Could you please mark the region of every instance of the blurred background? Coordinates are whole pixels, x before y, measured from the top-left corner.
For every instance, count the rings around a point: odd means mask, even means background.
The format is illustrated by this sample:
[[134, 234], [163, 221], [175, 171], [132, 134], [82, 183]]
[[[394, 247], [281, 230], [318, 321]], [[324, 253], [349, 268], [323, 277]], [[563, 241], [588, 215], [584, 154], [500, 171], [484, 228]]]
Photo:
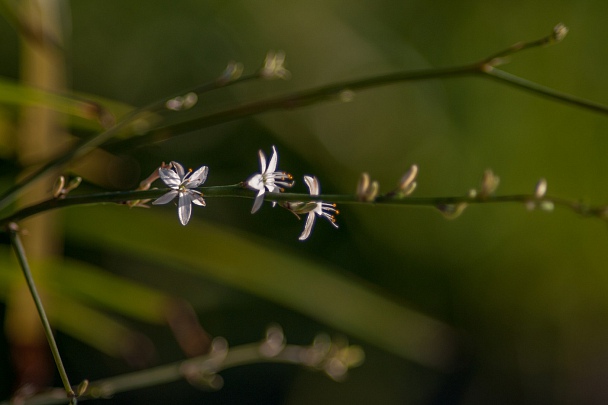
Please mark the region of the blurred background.
[[[432, 208], [341, 206], [337, 230], [318, 219], [309, 241], [297, 241], [304, 224], [284, 209], [266, 204], [252, 217], [250, 199], [208, 199], [206, 208], [195, 207], [189, 226], [182, 228], [172, 205], [144, 209], [113, 205], [81, 206], [44, 214], [23, 223], [24, 239], [72, 382], [104, 378], [205, 353], [213, 336], [223, 336], [233, 346], [262, 340], [268, 325], [280, 324], [289, 343], [308, 345], [320, 331], [363, 347], [366, 361], [338, 383], [309, 368], [271, 363], [244, 366], [223, 371], [224, 387], [218, 391], [201, 390], [183, 381], [124, 393], [98, 403], [381, 404], [599, 404], [608, 402], [608, 233], [604, 221], [582, 218], [567, 210], [527, 211], [523, 205], [478, 204], [451, 222]], [[207, 93], [189, 114], [200, 115], [259, 99], [341, 81], [391, 72], [460, 65], [482, 59], [516, 42], [545, 36], [561, 21], [571, 30], [562, 43], [517, 54], [503, 69], [546, 86], [607, 104], [607, 3], [601, 0], [513, 2], [388, 0], [354, 2], [331, 0], [299, 2], [197, 1], [148, 2], [107, 0], [49, 1], [3, 2], [4, 19], [0, 20], [0, 73], [2, 81], [114, 100], [107, 107], [121, 113], [217, 78], [230, 60], [242, 63], [246, 73], [260, 68], [267, 50], [284, 50], [291, 80], [257, 81]], [[539, 177], [548, 179], [549, 194], [597, 204], [608, 202], [608, 116], [555, 102], [483, 78], [463, 77], [386, 86], [358, 93], [351, 102], [326, 102], [299, 109], [271, 112], [141, 144], [135, 135], [118, 139], [69, 166], [63, 173], [83, 176], [83, 185], [74, 193], [133, 189], [164, 161], [174, 160], [193, 168], [209, 165], [208, 186], [235, 184], [258, 171], [258, 149], [269, 155], [273, 144], [279, 150], [279, 167], [295, 176], [294, 192], [307, 192], [301, 176], [316, 174], [325, 193], [353, 193], [363, 170], [380, 183], [381, 192], [389, 192], [412, 163], [420, 166], [416, 196], [459, 196], [478, 186], [482, 173], [490, 167], [502, 180], [497, 194], [532, 193]], [[13, 258], [7, 237], [3, 236], [1, 288], [4, 331], [0, 361], [0, 392], [6, 400], [22, 383], [61, 386]], [[74, 142], [101, 132], [101, 126], [19, 101], [8, 103], [6, 94], [0, 112], [0, 184], [5, 191], [23, 173]], [[47, 178], [28, 191], [10, 210], [49, 197], [54, 178]], [[49, 34], [42, 45], [13, 18], [14, 11]], [[62, 46], [50, 50], [53, 37]]]

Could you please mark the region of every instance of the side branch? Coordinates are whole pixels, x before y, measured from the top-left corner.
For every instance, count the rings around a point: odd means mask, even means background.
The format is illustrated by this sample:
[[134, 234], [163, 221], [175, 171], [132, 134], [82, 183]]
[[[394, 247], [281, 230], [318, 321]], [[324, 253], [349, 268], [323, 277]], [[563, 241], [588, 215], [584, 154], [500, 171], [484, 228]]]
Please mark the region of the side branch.
[[[154, 368], [91, 382], [83, 382], [79, 391], [79, 400], [109, 398], [117, 394], [138, 389], [160, 385], [184, 379], [194, 385], [210, 389], [221, 389], [224, 380], [217, 373], [223, 370], [240, 366], [259, 363], [281, 363], [298, 365], [308, 367], [325, 372], [331, 378], [338, 381], [344, 379], [349, 369], [359, 366], [364, 361], [364, 351], [358, 346], [353, 346], [342, 340], [332, 340], [326, 335], [318, 335], [310, 346], [286, 345], [281, 327], [273, 326], [268, 329], [266, 337], [262, 342], [243, 345], [231, 349], [224, 338], [214, 338], [210, 354]], [[47, 405], [64, 403], [65, 399], [61, 389], [52, 390], [26, 398], [18, 398], [22, 405]], [[4, 401], [1, 405], [9, 405]]]
[[[351, 97], [353, 92], [396, 83], [409, 81], [459, 77], [469, 75], [479, 75], [534, 92], [553, 99], [606, 114], [608, 114], [608, 106], [559, 92], [536, 84], [498, 70], [497, 66], [505, 63], [505, 58], [523, 50], [561, 41], [568, 30], [561, 23], [553, 31], [550, 35], [537, 40], [518, 43], [475, 63], [448, 68], [429, 69], [384, 75], [324, 86], [309, 90], [249, 103], [175, 124], [152, 128], [149, 133], [130, 140], [115, 144], [114, 146], [139, 145], [156, 141], [160, 136], [164, 139], [195, 130], [274, 110], [299, 108], [316, 103]], [[94, 148], [105, 143], [134, 122], [144, 116], [154, 115], [164, 109], [176, 111], [189, 108], [189, 94], [199, 94], [240, 82], [260, 78], [284, 77], [288, 75], [282, 66], [282, 56], [275, 55], [274, 58], [266, 61], [266, 66], [253, 75], [241, 76], [240, 65], [232, 63], [221, 76], [208, 84], [193, 89], [182, 97], [166, 98], [131, 112], [113, 127], [82, 143], [66, 153], [58, 157], [24, 180], [15, 185], [0, 196], [0, 210], [10, 204], [26, 185], [30, 184], [51, 170], [87, 153]]]

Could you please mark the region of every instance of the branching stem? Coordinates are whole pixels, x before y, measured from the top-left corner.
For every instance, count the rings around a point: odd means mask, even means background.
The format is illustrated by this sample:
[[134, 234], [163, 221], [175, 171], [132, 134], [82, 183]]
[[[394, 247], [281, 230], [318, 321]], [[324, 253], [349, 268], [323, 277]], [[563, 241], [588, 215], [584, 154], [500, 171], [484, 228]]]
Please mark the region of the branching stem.
[[[108, 398], [121, 393], [168, 383], [184, 379], [195, 385], [210, 389], [220, 389], [223, 381], [217, 373], [227, 369], [257, 363], [281, 363], [305, 366], [324, 371], [332, 378], [339, 380], [345, 376], [349, 369], [356, 367], [363, 361], [364, 353], [360, 347], [347, 345], [347, 342], [333, 341], [321, 334], [310, 346], [291, 345], [285, 344], [282, 334], [279, 341], [268, 339], [258, 343], [252, 343], [230, 348], [224, 338], [215, 338], [212, 346], [217, 347], [208, 354], [153, 368], [82, 384], [85, 388], [80, 393], [79, 399], [84, 400], [91, 399]], [[41, 405], [62, 404], [65, 400], [60, 389], [53, 389], [27, 398], [18, 398], [22, 405]], [[338, 372], [327, 366], [337, 363], [342, 364]], [[1, 405], [9, 405], [5, 401]]]
[[[608, 114], [608, 106], [558, 91], [504, 72], [495, 67], [506, 63], [506, 58], [520, 51], [561, 41], [567, 31], [562, 25], [557, 25], [551, 35], [533, 41], [517, 43], [475, 63], [454, 67], [401, 72], [334, 84], [294, 93], [243, 104], [232, 108], [194, 118], [184, 122], [151, 128], [147, 135], [141, 135], [126, 142], [131, 146], [154, 142], [162, 135], [162, 139], [273, 110], [300, 108], [309, 105], [321, 102], [340, 99], [346, 93], [358, 91], [402, 82], [468, 76], [476, 76], [485, 77], [553, 99], [604, 114]], [[94, 137], [81, 143], [74, 148], [46, 164], [40, 169], [5, 192], [0, 197], [0, 211], [12, 202], [22, 189], [53, 169], [59, 167], [105, 143], [127, 128], [135, 121], [145, 115], [155, 114], [164, 109], [166, 102], [172, 98], [166, 98], [144, 107], [134, 110], [114, 126]], [[212, 82], [188, 91], [199, 94], [245, 81], [260, 78], [261, 73], [232, 78], [224, 74]]]

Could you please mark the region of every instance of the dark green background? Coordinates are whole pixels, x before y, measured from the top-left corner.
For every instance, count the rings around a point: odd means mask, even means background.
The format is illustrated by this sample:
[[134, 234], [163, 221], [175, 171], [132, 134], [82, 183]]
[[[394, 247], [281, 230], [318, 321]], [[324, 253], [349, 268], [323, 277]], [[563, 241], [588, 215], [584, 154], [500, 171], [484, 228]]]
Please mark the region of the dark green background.
[[[340, 384], [305, 369], [280, 365], [251, 366], [224, 372], [225, 386], [220, 392], [204, 393], [182, 383], [119, 395], [110, 403], [175, 403], [396, 404], [461, 403], [599, 404], [608, 401], [605, 381], [608, 376], [608, 235], [604, 221], [584, 219], [562, 208], [550, 213], [527, 210], [521, 205], [482, 205], [468, 208], [460, 218], [450, 222], [431, 208], [341, 206], [338, 231], [319, 219], [308, 242], [297, 241], [303, 225], [286, 211], [266, 205], [254, 216], [250, 216], [251, 200], [207, 199], [207, 208], [194, 207], [190, 235], [217, 228], [301, 260], [312, 260], [346, 278], [358, 279], [378, 294], [451, 325], [463, 335], [455, 368], [445, 373], [417, 364], [368, 339], [299, 312], [269, 296], [254, 296], [208, 276], [197, 276], [176, 270], [128, 247], [116, 251], [110, 231], [94, 245], [81, 238], [83, 228], [95, 229], [96, 223], [116, 209], [116, 235], [130, 226], [126, 207], [72, 207], [66, 215], [66, 255], [95, 263], [106, 270], [190, 300], [209, 334], [225, 336], [232, 345], [259, 340], [268, 324], [278, 321], [290, 342], [308, 344], [319, 330], [344, 334], [366, 351], [367, 361]], [[319, 1], [180, 1], [162, 2], [83, 0], [65, 3], [71, 25], [67, 42], [70, 88], [139, 106], [215, 78], [232, 59], [243, 63], [247, 72], [259, 68], [267, 49], [285, 50], [292, 80], [253, 83], [209, 94], [200, 100], [199, 108], [212, 110], [276, 94], [381, 73], [458, 65], [478, 60], [513, 43], [545, 36], [560, 21], [571, 29], [564, 43], [519, 54], [503, 69], [541, 84], [600, 102], [608, 101], [606, 1]], [[301, 175], [316, 174], [326, 193], [353, 193], [360, 172], [367, 171], [388, 192], [412, 163], [420, 167], [416, 196], [462, 195], [477, 185], [484, 170], [490, 168], [502, 178], [498, 194], [531, 193], [539, 177], [547, 178], [550, 194], [599, 204], [608, 200], [608, 120], [605, 116], [542, 98], [483, 78], [456, 78], [389, 86], [358, 93], [351, 103], [329, 102], [291, 111], [272, 112], [194, 132], [164, 142], [120, 151], [131, 163], [118, 174], [108, 174], [106, 180], [131, 189], [162, 161], [176, 160], [189, 167], [210, 166], [208, 185], [234, 184], [258, 170], [257, 150], [279, 149], [279, 167], [296, 176], [295, 191], [306, 192]], [[109, 359], [62, 333], [59, 340], [74, 380], [105, 377], [131, 370], [122, 360]], [[127, 322], [149, 335], [157, 346], [160, 363], [182, 359], [168, 330], [125, 318]], [[9, 78], [18, 76], [17, 37], [3, 21], [0, 71]], [[175, 241], [185, 237], [173, 207], [156, 207], [141, 215], [160, 216], [176, 223], [168, 229], [142, 228], [140, 233], [161, 233]], [[176, 252], [179, 256], [206, 257], [206, 244]], [[270, 257], [251, 256], [252, 270], [257, 266], [274, 266]], [[228, 243], [221, 254], [230, 256], [243, 254]], [[315, 301], [315, 288], [309, 287], [311, 300]]]

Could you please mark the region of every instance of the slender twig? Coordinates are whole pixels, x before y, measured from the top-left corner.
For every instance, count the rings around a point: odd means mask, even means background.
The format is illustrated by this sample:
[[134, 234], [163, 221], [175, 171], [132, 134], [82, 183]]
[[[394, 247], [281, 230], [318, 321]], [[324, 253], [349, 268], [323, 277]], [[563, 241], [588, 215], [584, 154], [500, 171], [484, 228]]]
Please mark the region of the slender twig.
[[[515, 87], [524, 89], [549, 98], [608, 115], [608, 106], [548, 88], [507, 73], [495, 67], [505, 63], [506, 57], [526, 49], [537, 47], [560, 41], [565, 34], [565, 28], [559, 24], [550, 35], [537, 40], [518, 43], [475, 63], [455, 67], [409, 71], [371, 77], [319, 87], [282, 96], [255, 101], [186, 121], [150, 129], [148, 135], [140, 135], [136, 139], [127, 141], [134, 145], [153, 142], [162, 133], [163, 139], [199, 129], [274, 110], [299, 108], [324, 101], [339, 100], [347, 93], [403, 82], [445, 78], [452, 78], [470, 75], [490, 78]], [[93, 138], [85, 141], [70, 151], [50, 162], [32, 175], [14, 186], [0, 197], [0, 210], [7, 206], [24, 187], [51, 170], [81, 156], [112, 138], [141, 116], [161, 111], [171, 98], [167, 98], [133, 111], [113, 127]], [[192, 90], [201, 93], [236, 83], [261, 77], [259, 73], [227, 81], [225, 74], [209, 83]]]
[[150, 131], [150, 133], [115, 143], [110, 149], [120, 149], [125, 146], [131, 148], [167, 139], [170, 137], [270, 111], [295, 109], [322, 102], [352, 98], [353, 92], [404, 82], [470, 76], [490, 78], [515, 87], [530, 91], [548, 98], [608, 115], [608, 106], [552, 89], [510, 74], [496, 68], [498, 66], [507, 63], [509, 56], [522, 51], [559, 42], [566, 36], [567, 29], [559, 23], [550, 35], [528, 42], [519, 42], [474, 63], [452, 67], [406, 71], [336, 83], [277, 97], [273, 97], [244, 104], [189, 120], [159, 127]]
[[[345, 341], [333, 341], [324, 335], [318, 336], [311, 346], [286, 345], [280, 328], [274, 327], [269, 329], [267, 338], [261, 342], [242, 345], [229, 349], [226, 340], [222, 338], [215, 338], [212, 345], [212, 351], [208, 354], [154, 368], [103, 379], [88, 383], [79, 396], [80, 400], [108, 398], [120, 393], [163, 384], [185, 379], [191, 383], [213, 389], [220, 389], [223, 381], [217, 373], [230, 368], [259, 363], [281, 363], [305, 366], [324, 371], [332, 378], [338, 380], [342, 379], [350, 368], [360, 366], [364, 356], [362, 349], [357, 346], [350, 346]], [[66, 400], [62, 396], [63, 391], [57, 388], [26, 398], [19, 398], [21, 405], [48, 405], [61, 403]], [[341, 367], [337, 374], [329, 365], [335, 366], [336, 361], [341, 363]], [[5, 401], [1, 405], [8, 405]]]
[[526, 91], [528, 91], [547, 98], [559, 101], [586, 109], [597, 113], [608, 114], [608, 106], [606, 105], [589, 100], [553, 89], [511, 74], [502, 70], [490, 67], [484, 71], [485, 76], [502, 83], [510, 85]]
[[[481, 73], [479, 65], [475, 64], [456, 67], [410, 71], [390, 74], [357, 80], [338, 83], [284, 95], [241, 104], [231, 108], [186, 121], [159, 127], [144, 135], [120, 143], [119, 148], [124, 144], [133, 147], [154, 142], [160, 138], [164, 140], [182, 134], [266, 112], [280, 110], [290, 110], [300, 108], [322, 102], [342, 100], [345, 95], [351, 99], [354, 92], [404, 82], [444, 78], [453, 78]], [[118, 149], [116, 145], [112, 147]]]
[[[85, 155], [115, 136], [125, 129], [139, 118], [143, 116], [157, 113], [167, 108], [166, 103], [177, 96], [172, 96], [155, 102], [143, 107], [133, 110], [123, 117], [122, 120], [112, 127], [94, 137], [84, 140], [72, 149], [53, 159], [30, 175], [23, 180], [15, 184], [0, 196], [0, 210], [8, 206], [21, 191], [24, 188], [45, 175], [54, 169], [60, 167], [73, 160]], [[232, 77], [225, 72], [216, 79], [206, 84], [197, 87], [186, 93], [194, 93], [198, 95], [209, 91], [250, 80], [258, 78], [259, 74]]]
[[39, 295], [36, 288], [20, 237], [18, 227], [15, 223], [11, 223], [8, 227], [10, 233], [11, 241], [31, 294], [38, 312], [47, 339], [55, 362], [59, 372], [64, 388], [65, 392], [71, 403], [76, 404], [75, 392], [73, 391], [66, 372], [49, 322]]
[[[380, 195], [368, 201], [362, 201], [360, 197], [354, 194], [324, 194], [313, 196], [308, 194], [292, 193], [265, 193], [265, 200], [279, 202], [293, 202], [324, 201], [342, 204], [357, 205], [383, 205], [429, 207], [436, 208], [443, 212], [452, 207], [460, 207], [479, 204], [516, 203], [538, 207], [549, 204], [566, 208], [582, 216], [608, 219], [608, 206], [604, 205], [593, 206], [585, 204], [579, 201], [556, 197], [546, 196], [539, 197], [534, 194], [490, 195], [472, 195], [433, 197], [414, 197], [410, 196], [398, 198], [391, 193]], [[0, 219], [0, 228], [46, 211], [73, 206], [108, 203], [116, 203], [125, 204], [129, 201], [148, 201], [159, 197], [166, 193], [167, 188], [141, 191], [126, 191], [68, 196], [64, 198], [54, 198], [23, 208], [4, 218]], [[198, 188], [206, 198], [243, 198], [254, 199], [257, 193], [243, 187], [242, 183], [233, 185]]]

